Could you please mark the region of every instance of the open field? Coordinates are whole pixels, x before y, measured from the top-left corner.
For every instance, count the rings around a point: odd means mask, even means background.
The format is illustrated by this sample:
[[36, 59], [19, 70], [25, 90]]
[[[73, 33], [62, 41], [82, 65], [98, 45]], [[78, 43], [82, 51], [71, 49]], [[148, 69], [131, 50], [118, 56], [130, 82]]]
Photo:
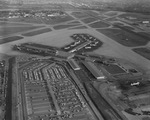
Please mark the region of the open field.
[[94, 28], [100, 28], [109, 27], [110, 25], [101, 21], [96, 22], [88, 25], [91, 27]]
[[7, 21], [12, 22], [16, 22], [27, 23], [31, 23], [42, 24], [42, 21], [40, 19], [32, 17], [27, 17], [29, 18], [10, 18], [6, 19]]
[[131, 21], [136, 22], [140, 21], [149, 20], [150, 18], [150, 16], [148, 15], [141, 14], [137, 13], [126, 13], [124, 14], [118, 16], [118, 17], [130, 20]]
[[58, 30], [67, 28], [77, 26], [82, 24], [75, 24], [73, 25], [57, 25], [53, 27], [55, 30]]
[[11, 36], [13, 37], [9, 37], [1, 39], [0, 40], [0, 44], [2, 44], [14, 41], [19, 40], [24, 38], [20, 36]]
[[107, 17], [103, 15], [99, 15], [98, 18], [102, 20], [107, 18]]
[[85, 88], [89, 96], [96, 107], [102, 115], [105, 120], [122, 120], [122, 119], [118, 113], [110, 106], [111, 105], [107, 103], [101, 95], [96, 88], [95, 88], [90, 84], [86, 83], [85, 85], [84, 83], [84, 88]]
[[59, 16], [55, 17], [51, 18], [53, 17], [41, 18], [41, 21], [46, 24], [51, 24], [49, 25], [57, 24], [69, 21], [74, 20], [74, 18], [68, 15], [66, 16]]
[[132, 49], [133, 51], [139, 54], [149, 60], [150, 60], [150, 49], [146, 48], [142, 47], [144, 48], [136, 48]]
[[111, 17], [112, 16], [118, 15], [117, 14], [117, 12], [115, 11], [111, 11], [106, 13], [104, 14]]
[[117, 65], [113, 65], [105, 66], [106, 65], [103, 66], [108, 73], [113, 74], [120, 74], [125, 73], [125, 71]]
[[125, 29], [130, 30], [134, 30], [134, 28], [129, 26], [123, 26]]
[[84, 26], [81, 26], [77, 27], [69, 28], [70, 30], [73, 29], [87, 29], [89, 27]]
[[11, 27], [9, 26], [16, 26], [14, 27], [18, 26], [16, 27], [23, 26], [30, 26], [31, 28], [32, 24], [27, 24], [17, 23], [9, 22], [1, 21], [0, 24], [0, 26], [4, 27], [2, 26], [9, 27], [7, 26]]
[[102, 32], [100, 33], [104, 34], [117, 42], [125, 46], [132, 47], [145, 45], [150, 41], [146, 39], [145, 39], [137, 34], [136, 34], [129, 32], [119, 29], [97, 29], [97, 31]]
[[125, 24], [119, 22], [115, 22], [112, 24], [122, 26]]
[[150, 40], [150, 33], [143, 32], [139, 32], [137, 33], [143, 36], [146, 36], [148, 40], [149, 38]]
[[72, 15], [76, 17], [77, 18], [85, 18], [90, 16], [83, 12], [72, 12]]
[[67, 23], [69, 24], [77, 24], [81, 22], [78, 21], [73, 21], [71, 22]]
[[[150, 64], [150, 60], [146, 59], [138, 54], [137, 54], [127, 47], [125, 46], [123, 46], [117, 42], [116, 42], [109, 37], [108, 37], [101, 33], [92, 29], [84, 29], [84, 33], [86, 33], [95, 36], [95, 37], [100, 39], [103, 43], [102, 47], [101, 47], [91, 53], [93, 54], [93, 53], [101, 55], [105, 55], [107, 56], [120, 58], [131, 62], [135, 64], [139, 67], [140, 67], [146, 71], [150, 70], [150, 66], [147, 66]], [[83, 29], [72, 29], [74, 30], [62, 29], [64, 30], [53, 31], [35, 36], [31, 37], [25, 37], [24, 39], [0, 45], [0, 53], [10, 55], [20, 55], [20, 53], [16, 52], [11, 49], [12, 47], [12, 45], [24, 43], [29, 42], [33, 42], [45, 45], [55, 46], [60, 48], [74, 42], [69, 36], [70, 36], [76, 33], [83, 33]]]
[[25, 27], [27, 26], [21, 27], [23, 26], [19, 27], [0, 27], [0, 36], [6, 36], [12, 34], [19, 33], [17, 32], [22, 32], [35, 29], [40, 28], [42, 27], [40, 26], [33, 26], [29, 27], [31, 26]]
[[82, 19], [81, 21], [87, 24], [95, 21], [97, 20], [99, 20], [93, 17], [89, 17], [89, 18]]
[[49, 28], [45, 28], [43, 29], [42, 29], [30, 32], [22, 34], [24, 36], [33, 36], [45, 33], [53, 31]]
[[98, 16], [100, 14], [95, 11], [87, 10], [84, 12], [91, 15], [92, 14], [94, 16]]
[[113, 21], [117, 21], [116, 17], [112, 17], [104, 19], [109, 22]]

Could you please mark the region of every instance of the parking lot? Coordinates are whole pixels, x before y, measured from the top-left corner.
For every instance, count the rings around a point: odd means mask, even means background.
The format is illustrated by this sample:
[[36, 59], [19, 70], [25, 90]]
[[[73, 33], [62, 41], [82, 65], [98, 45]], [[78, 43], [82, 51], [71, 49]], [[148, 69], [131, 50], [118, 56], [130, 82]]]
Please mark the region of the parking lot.
[[37, 120], [64, 120], [76, 120], [79, 118], [85, 120], [83, 119], [91, 120], [93, 119], [91, 113], [89, 113], [89, 109], [87, 105], [81, 96], [81, 95], [73, 83], [72, 80], [67, 74], [66, 70], [60, 65], [56, 63], [45, 61], [36, 61], [24, 67], [20, 70], [21, 74], [21, 78], [22, 86], [23, 89], [25, 94], [22, 94], [22, 96], [25, 100], [26, 105], [23, 107], [27, 110], [23, 112], [27, 114], [28, 118], [34, 119]]

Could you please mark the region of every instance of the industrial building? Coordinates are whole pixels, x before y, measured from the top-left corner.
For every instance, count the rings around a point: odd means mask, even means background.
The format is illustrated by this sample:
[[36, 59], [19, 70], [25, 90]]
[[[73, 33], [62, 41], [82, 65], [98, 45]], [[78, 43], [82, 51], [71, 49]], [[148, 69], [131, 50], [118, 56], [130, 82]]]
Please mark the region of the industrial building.
[[80, 70], [81, 69], [74, 59], [69, 59], [68, 62], [71, 67], [75, 70]]
[[96, 79], [104, 79], [105, 77], [101, 71], [93, 64], [95, 63], [89, 62], [82, 62], [85, 66], [92, 74]]

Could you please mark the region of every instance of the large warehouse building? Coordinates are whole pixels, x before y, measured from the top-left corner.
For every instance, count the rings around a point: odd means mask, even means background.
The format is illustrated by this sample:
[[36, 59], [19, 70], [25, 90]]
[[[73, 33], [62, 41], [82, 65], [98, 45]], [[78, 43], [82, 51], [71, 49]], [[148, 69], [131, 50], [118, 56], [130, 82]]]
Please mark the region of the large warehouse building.
[[69, 59], [68, 62], [72, 68], [72, 69], [76, 70], [80, 70], [81, 69], [79, 65], [78, 65], [74, 59]]
[[89, 62], [83, 62], [83, 63], [85, 66], [92, 74], [96, 79], [105, 79], [105, 77], [101, 71], [93, 64], [95, 63]]

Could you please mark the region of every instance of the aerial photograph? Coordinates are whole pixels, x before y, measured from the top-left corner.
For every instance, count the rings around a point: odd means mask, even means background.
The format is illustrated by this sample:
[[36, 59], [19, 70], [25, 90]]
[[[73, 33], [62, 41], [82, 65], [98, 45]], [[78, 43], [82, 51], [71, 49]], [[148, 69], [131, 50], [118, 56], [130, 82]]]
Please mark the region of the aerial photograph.
[[150, 120], [150, 0], [0, 0], [0, 120]]

